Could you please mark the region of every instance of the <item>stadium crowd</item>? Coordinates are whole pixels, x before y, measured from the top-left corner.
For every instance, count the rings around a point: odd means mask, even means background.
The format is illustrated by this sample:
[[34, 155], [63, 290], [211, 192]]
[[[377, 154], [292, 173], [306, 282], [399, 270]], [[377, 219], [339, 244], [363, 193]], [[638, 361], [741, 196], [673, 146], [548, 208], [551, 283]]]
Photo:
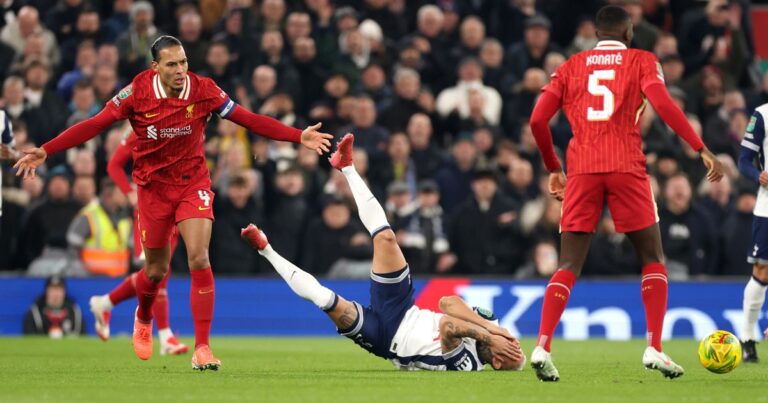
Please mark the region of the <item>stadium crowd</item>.
[[[513, 276], [519, 278], [548, 277], [557, 267], [560, 204], [546, 193], [546, 173], [527, 121], [538, 94], [556, 68], [575, 52], [592, 48], [597, 42], [592, 16], [606, 1], [532, 0], [156, 0], [12, 0], [0, 2], [0, 106], [11, 118], [17, 148], [43, 144], [68, 127], [94, 115], [138, 73], [150, 65], [149, 47], [160, 34], [174, 34], [183, 42], [191, 71], [212, 78], [240, 105], [298, 128], [322, 121], [324, 131], [337, 135], [356, 134], [356, 165], [384, 204], [414, 274]], [[706, 183], [699, 155], [678, 139], [649, 106], [640, 123], [657, 202], [670, 279], [683, 279], [705, 275], [747, 275], [752, 269], [744, 258], [749, 247], [756, 186], [740, 180], [735, 161], [752, 109], [768, 100], [768, 77], [757, 69], [748, 0], [622, 0], [635, 22], [634, 46], [656, 53], [672, 96], [685, 110], [692, 125], [728, 168], [723, 182]], [[212, 119], [207, 130], [206, 150], [216, 192], [210, 257], [219, 275], [256, 275], [273, 271], [238, 235], [249, 221], [265, 228], [275, 249], [313, 274], [341, 277], [367, 275], [372, 249], [370, 238], [350, 209], [354, 208], [344, 177], [313, 151], [259, 138], [226, 120]], [[117, 197], [107, 178], [106, 163], [130, 128], [126, 121], [78, 149], [52, 156], [38, 178], [21, 181], [7, 163], [3, 165], [3, 212], [0, 224], [0, 270], [29, 271], [33, 274], [67, 273], [80, 255], [83, 207], [98, 197], [115, 225], [130, 217], [130, 202]], [[612, 276], [640, 273], [631, 246], [606, 214], [599, 224], [583, 275]], [[560, 114], [551, 121], [555, 145], [564, 152], [571, 136], [568, 121]], [[186, 273], [185, 259], [174, 259], [175, 273]]]

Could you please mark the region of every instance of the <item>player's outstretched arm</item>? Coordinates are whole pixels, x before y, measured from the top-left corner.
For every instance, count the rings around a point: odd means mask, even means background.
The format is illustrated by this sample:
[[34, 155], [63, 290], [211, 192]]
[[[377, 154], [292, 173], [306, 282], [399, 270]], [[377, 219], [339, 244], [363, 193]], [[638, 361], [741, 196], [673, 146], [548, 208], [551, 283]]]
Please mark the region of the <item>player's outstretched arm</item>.
[[768, 172], [759, 170], [755, 166], [754, 161], [758, 156], [765, 138], [765, 122], [763, 116], [759, 111], [755, 111], [751, 119], [741, 144], [741, 149], [738, 160], [738, 169], [743, 176], [762, 186], [768, 186]]
[[445, 296], [440, 299], [439, 306], [443, 313], [452, 317], [464, 320], [482, 327], [487, 330], [490, 334], [498, 335], [512, 340], [516, 340], [507, 330], [490, 321], [485, 319], [473, 311], [473, 309], [461, 298], [457, 296]]
[[647, 86], [643, 92], [661, 118], [672, 128], [674, 132], [690, 145], [695, 150], [699, 152], [705, 165], [708, 169], [707, 178], [710, 182], [715, 182], [720, 180], [723, 175], [723, 168], [721, 163], [717, 159], [707, 148], [688, 122], [684, 114], [671, 98], [665, 86], [660, 82]]
[[235, 105], [233, 110], [225, 117], [233, 122], [244, 127], [250, 131], [257, 134], [274, 140], [298, 143], [321, 154], [330, 151], [332, 135], [318, 131], [321, 126], [320, 122], [301, 131], [286, 125], [275, 119], [267, 116], [253, 113], [238, 105]]
[[34, 177], [36, 169], [43, 164], [49, 154], [53, 154], [84, 143], [105, 130], [117, 120], [109, 110], [104, 109], [93, 117], [77, 124], [69, 128], [53, 139], [39, 147], [30, 148], [22, 151], [25, 155], [13, 166], [18, 169], [17, 176], [21, 175], [25, 178]]

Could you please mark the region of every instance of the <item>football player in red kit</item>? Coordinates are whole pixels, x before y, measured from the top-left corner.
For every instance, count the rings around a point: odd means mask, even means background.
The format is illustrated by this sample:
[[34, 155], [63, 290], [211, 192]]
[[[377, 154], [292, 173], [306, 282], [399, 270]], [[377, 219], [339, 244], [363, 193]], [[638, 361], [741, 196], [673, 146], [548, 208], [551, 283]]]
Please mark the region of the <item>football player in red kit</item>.
[[[134, 208], [134, 258], [144, 261], [138, 227], [136, 191], [131, 184], [124, 168], [131, 159], [131, 151], [137, 139], [135, 134], [131, 130], [118, 145], [108, 163], [107, 171], [111, 179], [127, 197]], [[95, 319], [95, 330], [98, 337], [106, 342], [110, 336], [110, 316], [114, 307], [124, 301], [136, 297], [136, 277], [145, 275], [143, 267], [139, 272], [129, 275], [117, 286], [108, 293], [91, 297], [89, 301], [90, 309]], [[185, 354], [188, 350], [188, 346], [179, 342], [171, 330], [169, 318], [169, 301], [167, 291], [167, 284], [170, 274], [170, 269], [158, 286], [157, 294], [153, 307], [153, 315], [157, 325], [158, 335], [160, 339], [160, 355], [174, 355]], [[175, 229], [171, 237], [171, 257], [178, 243], [178, 233]]]
[[[663, 322], [667, 303], [667, 280], [656, 207], [647, 173], [638, 121], [649, 100], [662, 119], [699, 154], [708, 170], [707, 179], [715, 182], [722, 178], [722, 166], [692, 129], [683, 113], [673, 102], [666, 89], [661, 68], [654, 55], [645, 51], [627, 48], [634, 35], [629, 14], [619, 6], [605, 6], [597, 13], [596, 26], [599, 42], [594, 49], [575, 54], [555, 72], [536, 104], [529, 123], [549, 173], [549, 189], [551, 194], [563, 202], [561, 224], [561, 252], [558, 271], [552, 276], [545, 291], [538, 340], [530, 361], [540, 380], [557, 381], [560, 376], [551, 359], [550, 344], [555, 329], [566, 306], [573, 286], [582, 269], [593, 233], [606, 202], [610, 210], [618, 232], [625, 233], [634, 246], [642, 265], [641, 295], [646, 315], [648, 345], [642, 360], [646, 368], [658, 370], [667, 377], [674, 378], [683, 375], [683, 369], [662, 352], [661, 339]], [[573, 129], [573, 137], [567, 149], [567, 181], [554, 150], [548, 122], [561, 107], [564, 111]]]
[[146, 258], [145, 273], [135, 279], [138, 304], [134, 323], [133, 345], [136, 355], [144, 361], [152, 356], [152, 308], [158, 288], [168, 269], [170, 261], [170, 239], [176, 225], [186, 245], [191, 276], [190, 302], [195, 328], [195, 349], [192, 359], [192, 368], [217, 370], [222, 363], [212, 355], [209, 345], [209, 336], [214, 304], [215, 289], [208, 253], [213, 219], [211, 181], [204, 154], [204, 129], [210, 114], [215, 113], [240, 125], [257, 134], [276, 140], [299, 143], [320, 153], [329, 151], [331, 135], [319, 132], [320, 123], [302, 131], [285, 125], [274, 119], [252, 113], [239, 106], [210, 79], [188, 72], [187, 56], [180, 41], [172, 36], [161, 36], [153, 43], [151, 68], [137, 75], [132, 82], [108, 102], [106, 107], [94, 117], [73, 126], [39, 148], [28, 149], [15, 166], [18, 170], [17, 175], [31, 176], [49, 155], [81, 144], [101, 133], [117, 121], [128, 119], [138, 139], [132, 151], [134, 161], [132, 177], [137, 186], [139, 231]]

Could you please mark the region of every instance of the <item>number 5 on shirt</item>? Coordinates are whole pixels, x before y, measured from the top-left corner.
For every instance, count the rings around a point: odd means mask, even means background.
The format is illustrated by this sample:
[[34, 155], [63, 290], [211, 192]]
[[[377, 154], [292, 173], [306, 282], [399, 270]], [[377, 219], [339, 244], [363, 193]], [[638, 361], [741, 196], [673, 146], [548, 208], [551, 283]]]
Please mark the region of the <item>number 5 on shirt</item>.
[[589, 75], [588, 80], [588, 92], [595, 96], [602, 97], [603, 101], [602, 109], [594, 109], [593, 107], [589, 107], [587, 111], [587, 121], [606, 121], [610, 119], [614, 111], [615, 104], [614, 99], [614, 95], [609, 88], [602, 84], [601, 81], [615, 80], [615, 70], [596, 70]]

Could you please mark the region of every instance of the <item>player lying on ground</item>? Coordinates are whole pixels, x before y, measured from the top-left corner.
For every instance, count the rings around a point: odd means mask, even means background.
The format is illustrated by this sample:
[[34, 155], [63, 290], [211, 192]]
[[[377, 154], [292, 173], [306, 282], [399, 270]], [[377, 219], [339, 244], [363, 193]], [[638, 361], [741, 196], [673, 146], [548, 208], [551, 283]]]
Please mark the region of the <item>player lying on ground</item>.
[[[757, 199], [753, 212], [752, 247], [746, 261], [753, 264], [753, 270], [752, 275], [744, 289], [743, 298], [743, 308], [744, 320], [740, 336], [742, 342], [743, 358], [744, 362], [758, 362], [756, 346], [758, 338], [755, 331], [765, 300], [768, 283], [768, 172], [764, 170], [766, 166], [765, 158], [768, 147], [765, 142], [766, 138], [766, 125], [768, 114], [768, 104], [763, 104], [756, 109], [749, 123], [744, 137], [738, 163], [738, 167], [742, 175], [760, 185], [758, 190]], [[761, 169], [755, 167], [755, 160]], [[764, 334], [768, 338], [768, 328]]]
[[[107, 165], [107, 171], [111, 179], [126, 196], [134, 209], [134, 258], [143, 259], [143, 253], [138, 225], [138, 216], [136, 191], [132, 186], [124, 168], [131, 159], [131, 151], [137, 140], [135, 133], [129, 131], [123, 140], [119, 143]], [[89, 305], [95, 319], [95, 330], [98, 337], [105, 341], [109, 340], [110, 332], [110, 315], [114, 307], [124, 301], [136, 297], [136, 277], [145, 275], [145, 267], [138, 272], [131, 274], [124, 279], [121, 283], [107, 294], [90, 297]], [[170, 354], [175, 355], [183, 354], [188, 351], [188, 346], [179, 342], [176, 338], [171, 329], [169, 317], [169, 299], [167, 291], [167, 284], [170, 274], [170, 268], [163, 279], [158, 285], [158, 291], [153, 306], [153, 315], [156, 320], [158, 335], [160, 339], [160, 355]], [[178, 243], [178, 233], [176, 229], [171, 237], [171, 254], [172, 256]]]
[[[553, 335], [587, 255], [591, 238], [606, 202], [611, 212], [617, 232], [625, 233], [634, 246], [642, 266], [641, 294], [646, 316], [648, 346], [641, 360], [646, 368], [658, 370], [667, 377], [674, 378], [683, 375], [683, 369], [662, 352], [661, 337], [667, 302], [667, 278], [656, 207], [647, 173], [639, 126], [639, 119], [649, 99], [660, 117], [695, 150], [699, 152], [708, 170], [707, 180], [718, 181], [722, 178], [722, 166], [692, 129], [683, 113], [673, 102], [664, 83], [661, 67], [651, 52], [627, 48], [634, 36], [630, 15], [620, 6], [604, 6], [597, 14], [596, 25], [599, 41], [595, 49], [577, 53], [557, 69], [534, 107], [531, 118], [532, 131], [548, 171], [550, 194], [563, 201], [561, 224], [561, 248], [559, 270], [551, 277], [544, 295], [538, 341], [530, 359], [539, 380], [557, 381], [560, 376], [550, 357], [550, 346]], [[567, 149], [568, 182], [553, 147], [549, 121], [561, 107], [573, 129], [573, 137]]]
[[365, 309], [355, 301], [348, 301], [322, 285], [312, 276], [282, 257], [269, 245], [266, 235], [252, 224], [242, 230], [242, 237], [270, 262], [297, 295], [312, 302], [327, 313], [341, 334], [351, 339], [364, 349], [380, 357], [390, 360], [400, 369], [451, 370], [469, 371], [482, 369], [487, 362], [496, 370], [518, 370], [525, 364], [525, 358], [517, 341], [506, 330], [491, 322], [489, 316], [482, 317], [470, 308], [459, 297], [446, 297], [439, 301], [443, 314], [420, 309], [414, 305], [414, 294], [408, 266], [386, 219], [385, 213], [352, 164], [353, 135], [347, 134], [341, 141], [331, 160], [332, 167], [342, 171], [346, 177], [357, 205], [360, 219], [373, 237], [374, 253], [371, 274], [371, 305]]
[[300, 131], [269, 117], [255, 114], [239, 106], [210, 79], [189, 72], [186, 54], [180, 40], [164, 34], [151, 45], [152, 66], [138, 75], [95, 116], [71, 127], [39, 148], [24, 150], [25, 156], [14, 165], [20, 175], [30, 178], [49, 155], [81, 144], [96, 136], [118, 121], [128, 119], [138, 139], [133, 149], [133, 181], [137, 186], [139, 227], [146, 260], [144, 275], [136, 275], [137, 306], [132, 343], [136, 356], [145, 361], [153, 354], [152, 325], [152, 310], [159, 284], [166, 275], [170, 262], [170, 237], [177, 226], [185, 243], [191, 280], [190, 303], [195, 329], [195, 350], [192, 356], [192, 368], [217, 370], [221, 364], [210, 349], [209, 340], [215, 297], [215, 285], [208, 253], [213, 221], [211, 180], [204, 153], [204, 127], [213, 113], [240, 125], [252, 132], [272, 139], [299, 143], [321, 154], [329, 150], [331, 134], [319, 133], [320, 123]]

